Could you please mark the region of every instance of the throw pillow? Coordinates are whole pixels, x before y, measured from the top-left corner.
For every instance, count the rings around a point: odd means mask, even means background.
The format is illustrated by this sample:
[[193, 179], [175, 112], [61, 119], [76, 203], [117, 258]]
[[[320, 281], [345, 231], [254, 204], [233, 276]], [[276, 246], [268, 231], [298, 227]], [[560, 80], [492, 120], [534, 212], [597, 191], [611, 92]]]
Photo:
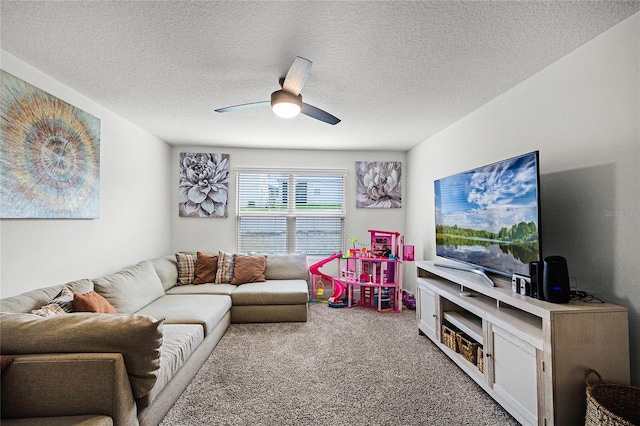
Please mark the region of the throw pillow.
[[308, 261], [306, 253], [295, 253], [293, 254], [269, 254], [267, 258], [267, 264], [265, 270], [265, 277], [269, 280], [279, 280], [300, 279], [309, 280], [310, 275]]
[[195, 275], [193, 283], [194, 284], [215, 283], [216, 275], [218, 267], [218, 257], [219, 256], [197, 251], [197, 259], [195, 269]]
[[13, 361], [13, 357], [5, 355], [1, 355], [3, 356], [0, 356], [0, 373], [4, 371], [7, 366]]
[[59, 305], [54, 303], [49, 304], [45, 305], [40, 308], [36, 310], [32, 310], [31, 313], [38, 316], [43, 317], [54, 316], [66, 313]]
[[226, 283], [230, 283], [233, 278], [234, 258], [234, 254], [226, 252], [220, 250], [218, 256], [218, 270], [217, 268], [215, 283], [218, 284]]
[[178, 285], [182, 285], [193, 284], [195, 276], [195, 272], [197, 259], [197, 255], [190, 254], [184, 253], [176, 253], [176, 257], [178, 270]]
[[84, 294], [75, 294], [73, 301], [73, 306], [76, 312], [115, 313], [117, 312], [110, 302], [98, 293], [92, 291]]
[[70, 313], [74, 311], [73, 306], [74, 293], [70, 288], [64, 287], [49, 303], [36, 310], [32, 310], [31, 313], [40, 316], [44, 317], [57, 315], [66, 313]]
[[264, 256], [236, 255], [234, 259], [234, 264], [233, 277], [230, 284], [239, 284], [255, 282], [262, 282], [266, 281], [264, 273], [266, 265], [266, 257]]

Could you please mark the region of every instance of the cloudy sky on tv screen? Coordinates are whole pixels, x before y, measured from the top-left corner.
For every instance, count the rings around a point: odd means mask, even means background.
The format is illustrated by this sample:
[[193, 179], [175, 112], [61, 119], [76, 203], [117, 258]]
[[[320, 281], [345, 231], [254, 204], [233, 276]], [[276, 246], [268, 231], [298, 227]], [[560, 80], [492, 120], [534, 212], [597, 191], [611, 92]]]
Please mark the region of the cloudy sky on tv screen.
[[537, 170], [535, 153], [497, 163], [472, 171], [441, 179], [439, 183], [440, 188], [439, 200], [438, 224], [466, 228], [489, 230], [498, 233], [503, 226], [510, 227], [521, 222], [533, 222], [537, 225], [538, 218], [537, 205]]

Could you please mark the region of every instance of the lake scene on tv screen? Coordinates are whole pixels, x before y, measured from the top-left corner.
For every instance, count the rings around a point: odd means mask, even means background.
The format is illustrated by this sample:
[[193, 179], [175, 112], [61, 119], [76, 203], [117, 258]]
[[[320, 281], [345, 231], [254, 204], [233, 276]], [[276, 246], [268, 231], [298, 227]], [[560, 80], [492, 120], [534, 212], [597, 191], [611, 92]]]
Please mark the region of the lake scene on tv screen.
[[436, 252], [438, 256], [446, 257], [479, 266], [487, 270], [508, 275], [515, 273], [529, 275], [529, 262], [539, 260], [539, 238], [538, 177], [537, 156], [535, 152], [435, 181]]

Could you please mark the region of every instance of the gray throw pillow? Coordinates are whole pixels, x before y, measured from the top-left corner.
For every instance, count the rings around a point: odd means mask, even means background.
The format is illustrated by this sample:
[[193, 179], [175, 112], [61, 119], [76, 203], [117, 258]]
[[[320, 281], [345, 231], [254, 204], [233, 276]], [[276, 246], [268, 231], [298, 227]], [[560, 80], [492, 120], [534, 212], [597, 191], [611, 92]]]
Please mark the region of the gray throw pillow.
[[265, 276], [267, 280], [279, 280], [298, 279], [309, 280], [310, 277], [308, 261], [306, 253], [294, 253], [292, 254], [269, 254], [266, 261]]

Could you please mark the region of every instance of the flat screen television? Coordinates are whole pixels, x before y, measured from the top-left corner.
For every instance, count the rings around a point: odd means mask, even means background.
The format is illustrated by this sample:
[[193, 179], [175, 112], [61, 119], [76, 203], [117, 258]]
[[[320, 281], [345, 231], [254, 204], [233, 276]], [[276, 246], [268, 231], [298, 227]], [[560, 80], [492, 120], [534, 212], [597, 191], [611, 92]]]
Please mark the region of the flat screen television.
[[542, 260], [540, 234], [540, 227], [539, 154], [535, 151], [434, 181], [436, 237], [436, 254], [441, 257], [454, 260], [482, 270], [510, 277], [515, 273], [529, 277], [529, 262]]

